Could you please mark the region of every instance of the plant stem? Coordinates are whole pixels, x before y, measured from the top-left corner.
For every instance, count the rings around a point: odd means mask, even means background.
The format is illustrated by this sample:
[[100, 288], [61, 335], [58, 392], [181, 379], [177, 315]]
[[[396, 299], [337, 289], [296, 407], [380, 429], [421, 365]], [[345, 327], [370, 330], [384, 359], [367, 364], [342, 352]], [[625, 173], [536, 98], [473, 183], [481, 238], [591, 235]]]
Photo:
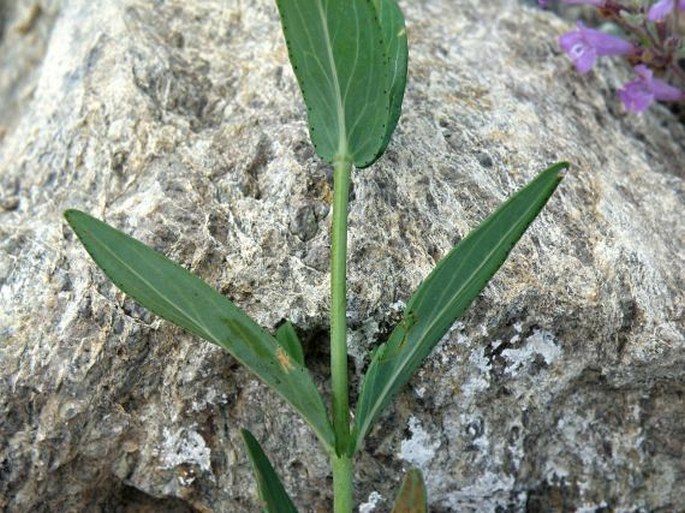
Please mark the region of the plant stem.
[[349, 161], [337, 158], [334, 163], [334, 190], [331, 241], [331, 329], [330, 336], [331, 350], [332, 418], [336, 441], [335, 453], [331, 455], [331, 463], [333, 471], [334, 513], [351, 513], [353, 505], [352, 460], [346, 455], [349, 444], [350, 429], [346, 326], [346, 265], [347, 243], [347, 220], [351, 171], [353, 167]]
[[331, 352], [332, 405], [333, 426], [336, 437], [336, 449], [339, 455], [346, 449], [350, 431], [349, 424], [348, 376], [347, 361], [346, 324], [346, 264], [347, 242], [347, 220], [348, 200], [350, 184], [351, 164], [343, 160], [334, 162], [334, 190], [331, 244], [331, 331], [330, 336]]
[[352, 459], [345, 455], [338, 457], [333, 456], [331, 460], [333, 475], [334, 506], [333, 513], [352, 513], [353, 509], [353, 472]]

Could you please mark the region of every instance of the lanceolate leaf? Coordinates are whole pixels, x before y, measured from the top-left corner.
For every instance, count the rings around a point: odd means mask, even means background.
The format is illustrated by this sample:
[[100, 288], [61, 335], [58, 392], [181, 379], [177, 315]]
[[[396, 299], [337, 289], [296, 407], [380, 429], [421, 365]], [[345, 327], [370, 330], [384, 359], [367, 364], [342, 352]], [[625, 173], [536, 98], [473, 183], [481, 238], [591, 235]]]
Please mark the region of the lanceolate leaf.
[[321, 397], [306, 368], [292, 357], [274, 338], [228, 300], [204, 282], [151, 248], [96, 219], [78, 210], [67, 210], [65, 217], [93, 259], [117, 287], [154, 313], [201, 337], [222, 347], [274, 389], [293, 406], [312, 427], [325, 446], [331, 449], [334, 445], [332, 429]]
[[511, 249], [540, 211], [556, 188], [568, 163], [559, 163], [546, 170], [502, 205], [454, 248], [435, 268], [409, 300], [403, 318], [393, 331], [388, 341], [376, 350], [363, 381], [357, 408], [355, 426], [357, 447], [381, 412], [389, 403], [391, 399], [409, 379], [456, 319], [464, 312], [505, 260]]
[[390, 88], [391, 63], [387, 55], [387, 47], [375, 7], [370, 0], [277, 0], [278, 7], [291, 63], [297, 77], [308, 111], [310, 135], [318, 154], [326, 161], [343, 160], [351, 162], [358, 167], [368, 166], [377, 158], [386, 138], [390, 119]]
[[421, 471], [419, 469], [413, 468], [405, 475], [399, 492], [397, 496], [391, 513], [427, 513], [427, 494]]
[[390, 94], [390, 116], [387, 123], [385, 135], [376, 157], [380, 157], [386, 148], [399, 119], [406, 85], [408, 58], [408, 48], [404, 17], [395, 0], [374, 0], [374, 5], [378, 13], [390, 66], [388, 85], [388, 90]]
[[264, 513], [298, 513], [269, 460], [259, 444], [252, 434], [247, 429], [242, 429], [241, 432], [253, 469], [257, 481], [260, 499], [263, 501], [264, 509]]

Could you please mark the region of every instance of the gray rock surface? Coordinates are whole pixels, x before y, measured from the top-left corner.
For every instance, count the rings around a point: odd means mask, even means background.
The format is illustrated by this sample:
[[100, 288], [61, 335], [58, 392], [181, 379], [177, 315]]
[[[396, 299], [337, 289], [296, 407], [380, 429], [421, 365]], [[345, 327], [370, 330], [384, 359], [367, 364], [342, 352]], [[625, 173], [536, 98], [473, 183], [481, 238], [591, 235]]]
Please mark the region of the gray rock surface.
[[[155, 318], [121, 294], [96, 269], [60, 216], [64, 208], [82, 208], [145, 241], [199, 274], [271, 330], [285, 317], [293, 319], [306, 343], [307, 362], [326, 389], [330, 175], [309, 146], [304, 112], [271, 1], [13, 0], [0, 2], [0, 510], [11, 512], [98, 511], [257, 512], [255, 489], [239, 436], [239, 427], [251, 428], [270, 455], [303, 512], [330, 512], [330, 475], [314, 437], [285, 404], [217, 348]], [[356, 173], [350, 214], [349, 319], [355, 385], [371, 348], [382, 340], [398, 317], [399, 306], [440, 257], [505, 198], [553, 160], [570, 159], [573, 170], [502, 270], [439, 347], [368, 439], [357, 466], [357, 498], [367, 512], [387, 511], [403, 469], [416, 464], [426, 473], [432, 511], [677, 511], [685, 509], [685, 338], [683, 334], [683, 158], [685, 131], [666, 109], [658, 106], [642, 117], [625, 115], [613, 92], [629, 75], [621, 62], [604, 61], [589, 76], [576, 75], [554, 41], [569, 25], [550, 14], [522, 7], [515, 1], [418, 0], [404, 3], [411, 45], [410, 77], [402, 120], [386, 156], [373, 167]]]

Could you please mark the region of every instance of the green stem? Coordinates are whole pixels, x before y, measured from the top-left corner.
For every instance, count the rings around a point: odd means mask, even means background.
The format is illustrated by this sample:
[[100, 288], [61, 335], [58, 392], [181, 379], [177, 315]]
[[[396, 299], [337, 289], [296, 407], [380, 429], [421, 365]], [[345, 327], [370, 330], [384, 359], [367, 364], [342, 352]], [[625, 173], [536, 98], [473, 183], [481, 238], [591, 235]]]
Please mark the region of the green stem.
[[347, 242], [347, 220], [351, 171], [352, 167], [351, 162], [342, 159], [334, 161], [334, 185], [333, 214], [331, 238], [331, 329], [330, 337], [331, 349], [332, 415], [336, 443], [335, 453], [330, 456], [333, 473], [334, 513], [352, 513], [353, 505], [353, 482], [352, 461], [347, 455], [347, 450], [350, 443], [350, 426], [346, 326], [346, 264]]
[[336, 438], [336, 452], [340, 455], [346, 451], [350, 436], [349, 417], [348, 378], [346, 328], [346, 264], [347, 242], [347, 215], [351, 172], [352, 166], [348, 161], [339, 160], [334, 163], [334, 191], [331, 245], [331, 331], [330, 335], [331, 351], [332, 406], [333, 425]]
[[353, 472], [352, 459], [345, 455], [338, 457], [333, 456], [331, 460], [333, 472], [334, 502], [333, 513], [352, 513], [353, 509]]

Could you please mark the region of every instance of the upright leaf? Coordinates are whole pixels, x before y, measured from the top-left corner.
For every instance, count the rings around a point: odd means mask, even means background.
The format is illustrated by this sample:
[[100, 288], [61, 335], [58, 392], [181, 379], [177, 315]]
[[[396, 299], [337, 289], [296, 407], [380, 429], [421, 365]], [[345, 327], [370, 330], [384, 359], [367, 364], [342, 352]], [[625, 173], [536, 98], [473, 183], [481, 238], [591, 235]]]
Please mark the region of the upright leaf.
[[383, 142], [377, 153], [376, 158], [380, 157], [386, 148], [399, 119], [406, 85], [408, 58], [408, 48], [404, 17], [398, 5], [395, 0], [374, 0], [374, 6], [377, 10], [390, 67], [388, 79], [388, 89], [390, 97], [389, 117]]
[[303, 350], [299, 339], [292, 324], [288, 321], [287, 321], [277, 329], [276, 338], [280, 345], [285, 349], [288, 354], [294, 361], [303, 366], [305, 366]]
[[[276, 0], [291, 62], [307, 106], [311, 139], [320, 157], [326, 161], [342, 160], [351, 162], [358, 167], [368, 166], [383, 152], [379, 149], [387, 144], [388, 128], [391, 124], [390, 89], [391, 73], [395, 64], [390, 62], [387, 53], [388, 49], [375, 6], [368, 0]], [[391, 18], [396, 21], [396, 14]]]
[[264, 513], [297, 513], [297, 510], [292, 502], [268, 458], [257, 441], [251, 433], [245, 429], [241, 429], [241, 432], [254, 473], [257, 480], [259, 494], [264, 506]]
[[334, 447], [333, 432], [323, 401], [306, 368], [299, 362], [295, 361], [275, 339], [232, 303], [204, 282], [151, 248], [96, 219], [78, 210], [67, 210], [65, 217], [93, 259], [117, 287], [154, 313], [201, 337], [222, 347], [286, 399], [312, 427], [327, 448]]
[[420, 286], [408, 303], [402, 319], [391, 334], [389, 340], [375, 351], [363, 381], [356, 413], [355, 427], [357, 447], [381, 412], [389, 403], [392, 398], [410, 378], [453, 323], [467, 308], [502, 264], [515, 244], [538, 214], [558, 185], [568, 164], [559, 163], [546, 170], [502, 205], [454, 248], [435, 268]]
[[427, 513], [427, 493], [421, 471], [417, 468], [413, 468], [405, 475], [391, 513]]

